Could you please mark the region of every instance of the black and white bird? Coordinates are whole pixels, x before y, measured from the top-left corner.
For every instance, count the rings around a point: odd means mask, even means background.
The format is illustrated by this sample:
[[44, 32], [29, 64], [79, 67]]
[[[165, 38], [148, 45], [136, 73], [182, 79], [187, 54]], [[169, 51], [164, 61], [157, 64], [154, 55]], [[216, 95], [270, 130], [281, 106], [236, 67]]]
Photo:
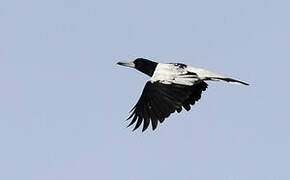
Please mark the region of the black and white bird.
[[143, 123], [143, 127], [142, 131], [145, 131], [148, 127], [151, 120], [152, 129], [155, 130], [159, 122], [162, 123], [170, 114], [176, 112], [174, 111], [181, 112], [183, 108], [188, 111], [190, 110], [192, 105], [201, 98], [202, 91], [205, 91], [208, 85], [205, 81], [211, 80], [212, 81], [222, 81], [236, 84], [249, 85], [247, 83], [223, 76], [203, 69], [191, 67], [181, 63], [159, 63], [143, 58], [138, 58], [131, 62], [119, 62], [116, 64], [133, 68], [134, 68], [146, 74], [152, 78], [146, 83], [141, 96], [137, 103], [130, 112], [132, 113], [127, 120], [132, 119], [128, 126], [128, 127], [135, 123], [136, 123], [133, 131], [137, 129]]

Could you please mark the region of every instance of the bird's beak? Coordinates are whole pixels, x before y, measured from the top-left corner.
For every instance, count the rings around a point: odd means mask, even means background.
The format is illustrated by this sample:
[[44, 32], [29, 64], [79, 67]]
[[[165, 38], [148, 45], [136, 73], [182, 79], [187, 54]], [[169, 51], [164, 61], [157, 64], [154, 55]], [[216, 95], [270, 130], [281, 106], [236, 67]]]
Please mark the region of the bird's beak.
[[135, 65], [133, 61], [131, 62], [119, 62], [116, 64], [123, 66], [134, 68], [135, 68]]

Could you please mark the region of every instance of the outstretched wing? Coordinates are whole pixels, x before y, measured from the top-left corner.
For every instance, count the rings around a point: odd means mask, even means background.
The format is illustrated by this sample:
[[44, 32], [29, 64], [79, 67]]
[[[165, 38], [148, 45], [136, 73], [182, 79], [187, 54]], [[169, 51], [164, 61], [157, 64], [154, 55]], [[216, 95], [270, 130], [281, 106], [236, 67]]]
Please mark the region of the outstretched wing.
[[207, 85], [204, 81], [200, 81], [191, 86], [182, 85], [178, 84], [165, 84], [157, 81], [153, 82], [152, 81], [148, 81], [145, 86], [141, 96], [137, 103], [130, 112], [132, 112], [128, 119], [132, 119], [128, 127], [137, 122], [133, 130], [133, 131], [137, 129], [143, 123], [143, 127], [142, 131], [145, 131], [148, 127], [151, 120], [152, 129], [155, 130], [159, 121], [161, 123], [172, 113], [176, 112], [181, 112], [183, 106], [187, 111], [190, 110], [190, 105], [194, 105], [194, 103], [200, 99], [202, 91], [206, 90]]

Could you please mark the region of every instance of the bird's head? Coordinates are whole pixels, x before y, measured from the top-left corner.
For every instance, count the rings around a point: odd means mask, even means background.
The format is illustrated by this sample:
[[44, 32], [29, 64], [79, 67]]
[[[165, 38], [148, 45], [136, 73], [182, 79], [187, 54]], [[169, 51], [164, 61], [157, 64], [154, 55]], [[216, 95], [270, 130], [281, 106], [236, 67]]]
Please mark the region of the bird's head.
[[125, 62], [119, 62], [116, 64], [123, 66], [134, 68], [150, 76], [152, 76], [154, 72], [157, 65], [157, 63], [149, 60], [147, 59], [142, 58], [138, 58], [133, 61]]

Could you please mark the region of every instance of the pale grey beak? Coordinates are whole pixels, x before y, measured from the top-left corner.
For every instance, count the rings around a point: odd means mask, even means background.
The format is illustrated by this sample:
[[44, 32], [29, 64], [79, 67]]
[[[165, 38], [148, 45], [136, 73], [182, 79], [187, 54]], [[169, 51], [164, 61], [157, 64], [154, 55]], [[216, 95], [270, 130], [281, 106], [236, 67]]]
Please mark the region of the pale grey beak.
[[134, 68], [135, 68], [135, 65], [133, 61], [131, 62], [119, 62], [116, 64], [123, 66]]

